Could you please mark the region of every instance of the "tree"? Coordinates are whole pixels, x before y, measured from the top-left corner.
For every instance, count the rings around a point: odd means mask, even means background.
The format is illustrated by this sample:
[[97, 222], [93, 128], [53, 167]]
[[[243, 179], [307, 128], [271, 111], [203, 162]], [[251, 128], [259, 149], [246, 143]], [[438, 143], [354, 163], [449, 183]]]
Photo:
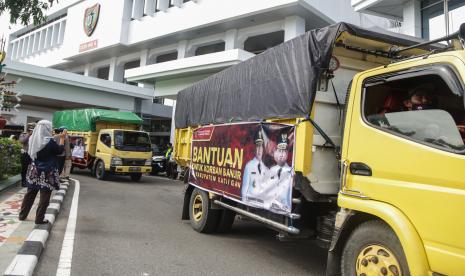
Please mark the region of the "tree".
[[37, 0], [0, 0], [0, 15], [4, 13], [9, 11], [11, 24], [16, 24], [18, 20], [24, 25], [28, 25], [31, 21], [35, 25], [42, 23], [45, 19], [44, 11], [53, 5], [54, 2], [58, 2], [58, 0], [49, 0], [45, 1]]

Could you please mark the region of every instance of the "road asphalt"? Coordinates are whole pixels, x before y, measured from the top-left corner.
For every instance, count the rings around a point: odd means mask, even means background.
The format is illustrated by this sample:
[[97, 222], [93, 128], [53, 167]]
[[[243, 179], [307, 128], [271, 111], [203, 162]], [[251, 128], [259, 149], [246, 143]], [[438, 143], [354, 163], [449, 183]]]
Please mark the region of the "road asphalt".
[[[275, 237], [276, 233], [260, 224], [254, 222], [236, 219], [231, 233], [210, 235], [200, 234], [191, 229], [188, 221], [181, 221], [182, 191], [184, 183], [160, 177], [144, 176], [140, 182], [136, 183], [130, 181], [129, 177], [112, 177], [106, 181], [93, 179], [87, 171], [78, 171], [72, 176], [80, 181], [79, 203], [71, 269], [71, 275], [259, 275], [324, 275], [326, 256], [326, 251], [316, 246], [312, 241], [280, 242]], [[36, 268], [35, 275], [42, 276], [56, 275], [57, 268], [71, 205], [74, 189], [71, 184], [44, 251]]]

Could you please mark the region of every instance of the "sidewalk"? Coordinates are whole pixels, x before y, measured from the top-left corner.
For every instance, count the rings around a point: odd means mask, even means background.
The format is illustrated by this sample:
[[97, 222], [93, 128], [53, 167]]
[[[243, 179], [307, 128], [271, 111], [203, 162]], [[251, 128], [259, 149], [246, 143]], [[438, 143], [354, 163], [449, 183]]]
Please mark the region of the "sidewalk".
[[1, 192], [0, 199], [0, 272], [5, 271], [8, 266], [16, 255], [24, 242], [30, 233], [34, 228], [35, 224], [34, 221], [36, 208], [39, 200], [39, 195], [35, 201], [33, 207], [26, 221], [19, 221], [18, 216], [22, 200], [26, 192], [27, 188], [21, 188], [19, 189], [15, 188], [7, 191]]

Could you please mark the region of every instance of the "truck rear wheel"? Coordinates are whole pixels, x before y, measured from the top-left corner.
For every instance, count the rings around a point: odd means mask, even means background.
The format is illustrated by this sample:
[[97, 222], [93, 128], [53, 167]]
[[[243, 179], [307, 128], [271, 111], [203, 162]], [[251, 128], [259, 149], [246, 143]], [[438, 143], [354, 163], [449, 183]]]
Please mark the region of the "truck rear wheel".
[[131, 173], [130, 176], [132, 181], [136, 182], [140, 181], [141, 177], [142, 177], [142, 173]]
[[98, 161], [95, 168], [95, 175], [97, 179], [101, 180], [105, 180], [107, 176], [107, 174], [105, 170], [105, 166], [103, 161]]
[[387, 224], [381, 221], [368, 221], [357, 227], [351, 234], [345, 245], [342, 255], [341, 264], [341, 271], [343, 276], [374, 275], [384, 275], [403, 276], [410, 275], [405, 256], [399, 240], [395, 234]]
[[212, 233], [217, 229], [219, 216], [219, 210], [214, 210], [210, 208], [209, 198], [207, 193], [195, 187], [191, 195], [189, 207], [189, 217], [192, 228], [198, 232], [205, 233]]

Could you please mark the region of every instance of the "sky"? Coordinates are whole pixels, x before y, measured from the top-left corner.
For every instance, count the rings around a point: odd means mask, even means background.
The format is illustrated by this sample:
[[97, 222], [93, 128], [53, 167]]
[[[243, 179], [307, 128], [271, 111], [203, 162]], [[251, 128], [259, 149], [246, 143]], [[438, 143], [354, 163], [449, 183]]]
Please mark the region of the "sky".
[[9, 32], [9, 25], [10, 27], [9, 20], [9, 15], [5, 13], [0, 16], [0, 37], [3, 36], [7, 37]]

